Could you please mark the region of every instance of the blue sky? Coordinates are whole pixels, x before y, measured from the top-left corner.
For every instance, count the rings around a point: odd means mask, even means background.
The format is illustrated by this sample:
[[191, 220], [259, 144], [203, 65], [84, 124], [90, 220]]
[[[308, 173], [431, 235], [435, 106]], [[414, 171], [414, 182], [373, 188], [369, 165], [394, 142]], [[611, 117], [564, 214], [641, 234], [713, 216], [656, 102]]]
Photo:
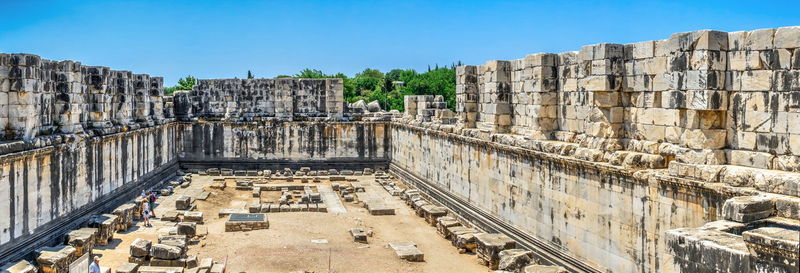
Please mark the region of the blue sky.
[[181, 76], [190, 75], [202, 78], [245, 77], [247, 70], [252, 70], [257, 77], [273, 77], [280, 74], [293, 74], [304, 68], [321, 69], [327, 73], [342, 72], [352, 75], [368, 67], [386, 71], [393, 68], [411, 68], [424, 71], [429, 64], [448, 65], [459, 60], [467, 64], [480, 64], [492, 59], [515, 59], [531, 53], [579, 50], [581, 45], [604, 42], [625, 43], [668, 38], [671, 33], [701, 29], [730, 31], [800, 25], [797, 2], [695, 1], [467, 1], [249, 1], [15, 1], [1, 0], [3, 13], [0, 17], [0, 52], [21, 52], [37, 54], [48, 59], [73, 59], [89, 65], [99, 65], [165, 77], [166, 85], [173, 85]]

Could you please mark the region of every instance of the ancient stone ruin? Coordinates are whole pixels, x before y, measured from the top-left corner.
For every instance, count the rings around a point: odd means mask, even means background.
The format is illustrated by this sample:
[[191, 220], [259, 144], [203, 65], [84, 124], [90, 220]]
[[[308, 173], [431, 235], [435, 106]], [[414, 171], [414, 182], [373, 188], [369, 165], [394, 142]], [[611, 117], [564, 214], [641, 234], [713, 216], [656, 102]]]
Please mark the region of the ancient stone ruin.
[[[307, 244], [347, 246], [348, 255], [374, 255], [387, 264], [349, 263], [337, 255], [333, 260], [355, 271], [406, 267], [415, 272], [448, 272], [436, 260], [463, 265], [466, 273], [478, 265], [462, 259], [480, 260], [480, 269], [506, 272], [800, 272], [800, 26], [735, 32], [705, 30], [672, 34], [668, 39], [635, 43], [587, 45], [574, 52], [532, 54], [516, 60], [497, 60], [457, 67], [455, 111], [451, 111], [442, 96], [405, 96], [405, 112], [387, 112], [376, 102], [345, 103], [341, 79], [203, 79], [191, 90], [164, 96], [162, 78], [68, 61], [50, 61], [31, 54], [0, 54], [0, 204], [0, 268], [5, 272], [65, 272], [86, 254], [123, 255], [128, 263], [109, 265], [117, 272], [220, 272], [229, 265], [218, 256], [198, 257], [197, 244], [209, 251], [242, 251], [276, 243], [291, 243], [291, 236], [273, 237], [313, 228], [316, 237], [297, 239]], [[142, 225], [143, 190], [158, 192], [152, 230]], [[226, 248], [213, 238], [237, 238], [248, 247]], [[292, 270], [323, 263], [315, 261], [296, 262]], [[136, 237], [150, 231], [149, 239]]]

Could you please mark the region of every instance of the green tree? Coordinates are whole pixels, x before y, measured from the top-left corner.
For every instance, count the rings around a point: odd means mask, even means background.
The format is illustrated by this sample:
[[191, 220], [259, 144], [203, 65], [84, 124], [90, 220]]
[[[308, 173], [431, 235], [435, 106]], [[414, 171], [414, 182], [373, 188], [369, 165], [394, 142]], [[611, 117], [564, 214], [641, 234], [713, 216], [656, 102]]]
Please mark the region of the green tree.
[[254, 79], [254, 76], [250, 70], [248, 70], [247, 73], [247, 79]]
[[175, 91], [182, 90], [192, 90], [193, 86], [197, 85], [197, 79], [189, 75], [188, 77], [182, 78], [178, 80], [178, 85], [175, 85], [171, 87], [168, 87], [164, 88], [164, 91], [165, 95], [172, 95]]

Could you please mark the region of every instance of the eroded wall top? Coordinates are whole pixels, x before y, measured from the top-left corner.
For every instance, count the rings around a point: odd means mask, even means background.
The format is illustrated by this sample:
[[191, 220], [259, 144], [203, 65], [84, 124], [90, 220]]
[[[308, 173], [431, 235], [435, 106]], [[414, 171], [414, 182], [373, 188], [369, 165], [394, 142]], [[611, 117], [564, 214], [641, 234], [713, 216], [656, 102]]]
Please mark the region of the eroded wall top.
[[[769, 191], [799, 196], [799, 190], [774, 181], [759, 181], [755, 176], [740, 178], [735, 166], [793, 172], [800, 171], [800, 126], [795, 126], [800, 120], [800, 26], [733, 32], [705, 30], [672, 34], [668, 39], [627, 44], [600, 44], [584, 46], [578, 51], [555, 54], [543, 53], [529, 55], [522, 59], [489, 61], [482, 65], [457, 67], [456, 124], [450, 130], [485, 139], [514, 139], [508, 142], [538, 150], [573, 156], [585, 160], [608, 163], [635, 169], [651, 169], [668, 168], [673, 175], [695, 178], [705, 181], [741, 181], [741, 186], [765, 185]], [[406, 116], [416, 119], [425, 115], [418, 108], [407, 108]]]
[[58, 61], [48, 60], [32, 54], [0, 54], [0, 129], [0, 138], [4, 140], [25, 139], [56, 133], [79, 133], [88, 130], [107, 130], [148, 125], [163, 122], [165, 116], [169, 116], [172, 111], [164, 108], [163, 89], [163, 79], [145, 74], [135, 74], [129, 71], [114, 70], [101, 66], [87, 66], [75, 61]]

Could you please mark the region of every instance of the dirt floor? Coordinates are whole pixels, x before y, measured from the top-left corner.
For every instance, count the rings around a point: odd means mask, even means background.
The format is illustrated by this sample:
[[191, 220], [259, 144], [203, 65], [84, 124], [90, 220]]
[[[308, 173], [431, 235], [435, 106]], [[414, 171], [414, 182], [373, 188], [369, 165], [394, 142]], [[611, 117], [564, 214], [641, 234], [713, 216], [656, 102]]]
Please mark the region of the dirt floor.
[[[468, 254], [458, 254], [457, 250], [437, 233], [435, 228], [413, 213], [398, 197], [389, 195], [374, 180], [374, 176], [358, 176], [358, 181], [371, 185], [365, 189], [385, 198], [388, 204], [396, 208], [396, 215], [372, 216], [359, 204], [343, 202], [344, 208], [335, 209], [336, 204], [327, 204], [330, 212], [285, 212], [268, 214], [270, 229], [244, 232], [224, 232], [225, 219], [217, 216], [219, 209], [232, 208], [247, 209], [248, 205], [257, 202], [258, 198], [252, 196], [252, 191], [237, 191], [232, 183], [224, 191], [208, 188], [215, 177], [195, 175], [189, 188], [178, 188], [173, 195], [160, 198], [156, 206], [156, 216], [174, 209], [174, 200], [181, 195], [195, 196], [205, 190], [212, 193], [206, 201], [196, 201], [197, 210], [204, 212], [205, 221], [204, 225], [209, 234], [189, 246], [189, 255], [195, 255], [200, 259], [210, 257], [219, 262], [227, 261], [229, 272], [283, 272], [304, 271], [321, 273], [332, 272], [491, 272], [487, 267], [480, 265], [476, 256]], [[114, 268], [127, 261], [130, 243], [137, 238], [144, 238], [156, 241], [159, 233], [166, 233], [175, 223], [155, 220], [152, 227], [144, 227], [141, 222], [125, 233], [118, 233], [108, 246], [96, 248], [95, 254], [102, 254], [102, 265]], [[387, 243], [412, 240], [425, 255], [425, 262], [409, 262], [399, 259]], [[355, 227], [360, 227], [375, 232], [367, 244], [353, 242], [348, 230]], [[330, 186], [326, 179], [321, 183], [312, 183], [321, 186], [320, 192]]]

